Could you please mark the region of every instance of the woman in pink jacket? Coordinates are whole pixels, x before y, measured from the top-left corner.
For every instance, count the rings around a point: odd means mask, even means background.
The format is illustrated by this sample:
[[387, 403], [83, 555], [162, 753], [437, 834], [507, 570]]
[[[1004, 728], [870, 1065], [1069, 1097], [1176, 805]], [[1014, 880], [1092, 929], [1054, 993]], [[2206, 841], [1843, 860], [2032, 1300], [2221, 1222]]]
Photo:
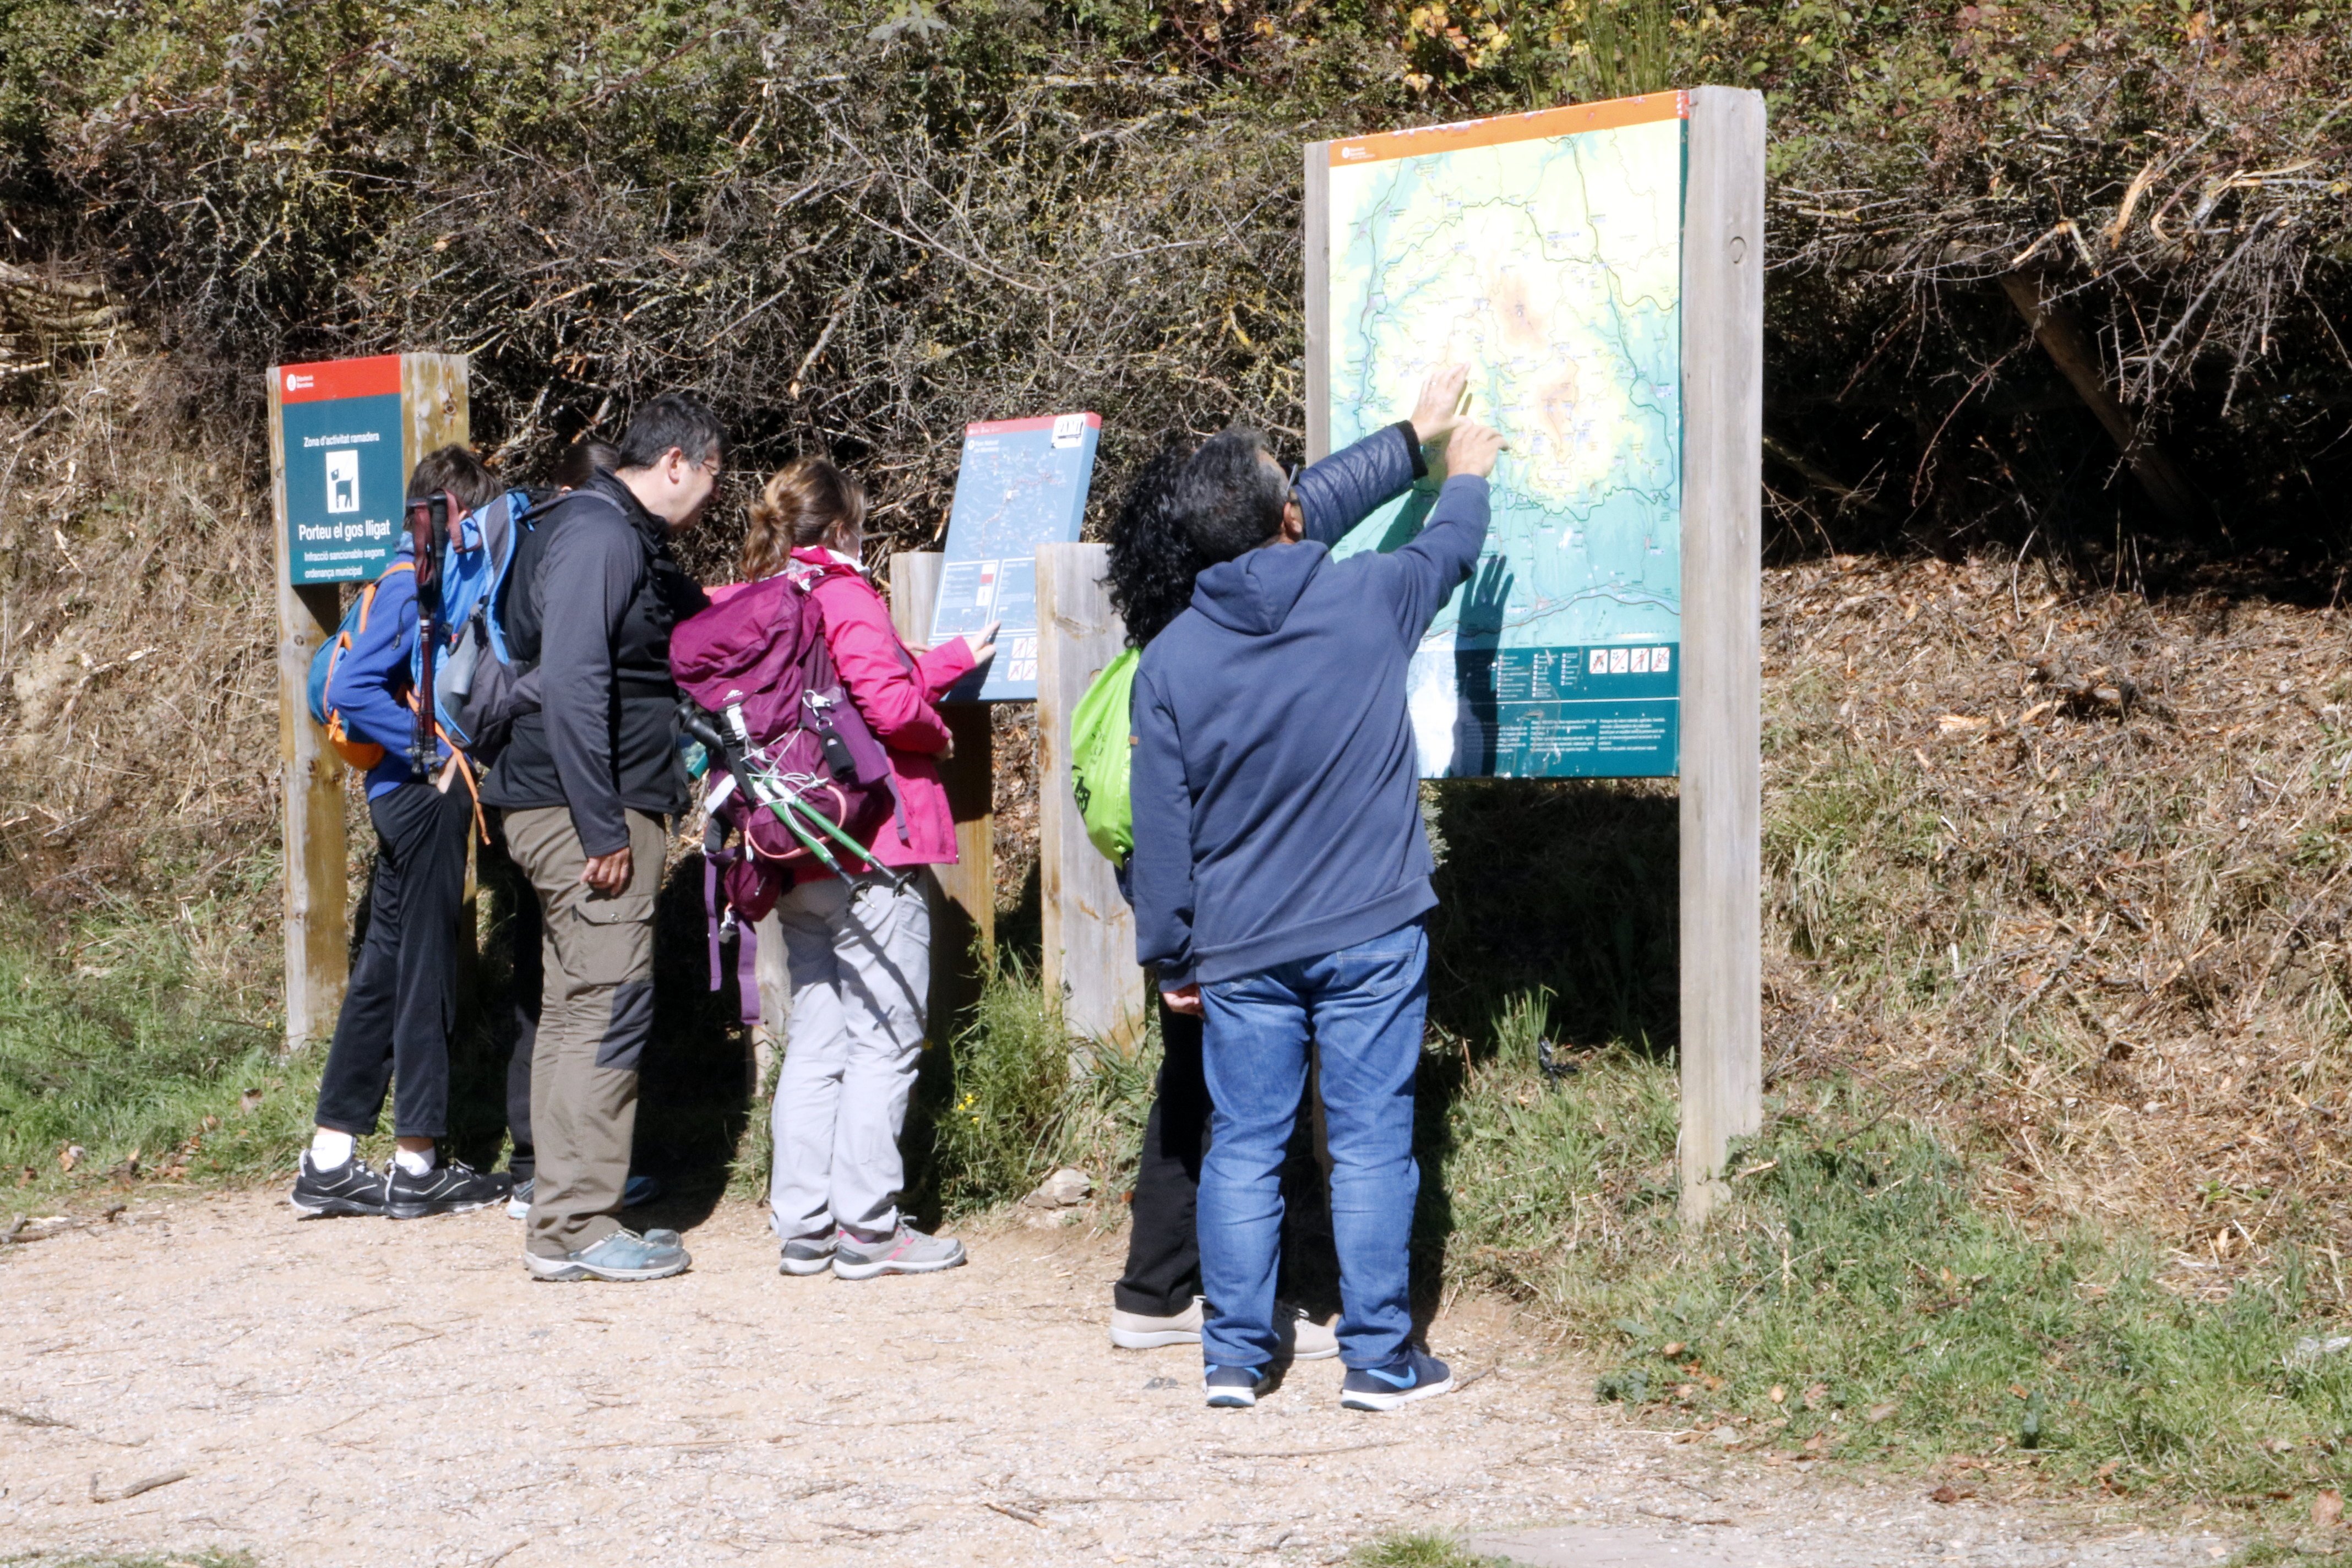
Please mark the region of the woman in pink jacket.
[[[814, 868], [777, 904], [793, 985], [785, 1053], [773, 1100], [772, 1224], [782, 1243], [782, 1272], [855, 1279], [947, 1269], [965, 1261], [961, 1243], [913, 1230], [897, 1206], [904, 1172], [898, 1144], [923, 1047], [930, 931], [921, 879], [909, 879], [898, 892], [877, 877], [841, 879]], [[994, 628], [919, 655], [898, 637], [884, 602], [861, 568], [863, 486], [823, 458], [802, 458], [773, 475], [754, 504], [741, 565], [747, 582], [793, 568], [821, 572], [814, 589], [831, 657], [850, 696], [887, 753], [902, 808], [871, 835], [870, 859], [891, 868], [954, 863], [958, 857], [951, 812], [932, 759], [950, 751], [950, 735], [935, 704], [958, 679], [992, 655]]]

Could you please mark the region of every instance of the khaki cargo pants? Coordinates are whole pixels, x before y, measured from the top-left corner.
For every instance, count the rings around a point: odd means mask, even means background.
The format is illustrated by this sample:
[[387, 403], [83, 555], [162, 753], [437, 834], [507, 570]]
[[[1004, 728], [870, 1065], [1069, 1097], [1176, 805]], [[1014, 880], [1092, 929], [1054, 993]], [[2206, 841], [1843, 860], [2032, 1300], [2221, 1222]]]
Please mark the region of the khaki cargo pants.
[[580, 879], [586, 858], [566, 807], [508, 810], [503, 818], [509, 854], [535, 887], [543, 917], [544, 990], [532, 1067], [530, 1112], [536, 1149], [535, 1185], [525, 1240], [528, 1251], [550, 1259], [585, 1249], [616, 1230], [631, 1156], [641, 1059], [652, 1026], [654, 917], [667, 840], [662, 818], [634, 810], [627, 812], [633, 861], [631, 884], [617, 896], [597, 893]]

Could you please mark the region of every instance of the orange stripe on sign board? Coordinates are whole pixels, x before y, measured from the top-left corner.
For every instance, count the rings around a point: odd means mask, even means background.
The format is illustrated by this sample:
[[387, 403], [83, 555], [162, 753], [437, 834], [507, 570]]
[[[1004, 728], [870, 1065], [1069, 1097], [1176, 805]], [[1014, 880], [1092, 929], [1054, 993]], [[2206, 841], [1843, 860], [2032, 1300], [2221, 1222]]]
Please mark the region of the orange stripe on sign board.
[[402, 357], [394, 354], [366, 358], [279, 366], [274, 372], [281, 403], [288, 404], [382, 395], [398, 395], [402, 390]]
[[1688, 117], [1688, 93], [1676, 90], [1331, 142], [1328, 145], [1328, 164], [1338, 167], [1603, 130]]

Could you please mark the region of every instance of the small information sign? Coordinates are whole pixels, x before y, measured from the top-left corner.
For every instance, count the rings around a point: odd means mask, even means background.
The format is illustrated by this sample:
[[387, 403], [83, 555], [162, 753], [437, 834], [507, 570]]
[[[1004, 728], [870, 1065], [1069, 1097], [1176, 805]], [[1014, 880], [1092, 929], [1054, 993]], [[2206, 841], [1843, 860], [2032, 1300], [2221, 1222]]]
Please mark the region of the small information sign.
[[371, 358], [281, 366], [274, 372], [284, 458], [285, 521], [291, 585], [373, 581], [394, 557], [398, 546], [405, 479], [403, 440], [403, 358], [396, 354]]
[[1027, 700], [1037, 697], [1038, 633], [1034, 552], [1043, 544], [1078, 542], [1102, 419], [1092, 412], [971, 424], [967, 428], [929, 639], [933, 646], [957, 635], [979, 633], [992, 621], [1000, 624], [996, 656], [985, 671], [961, 681], [948, 694], [950, 700]]

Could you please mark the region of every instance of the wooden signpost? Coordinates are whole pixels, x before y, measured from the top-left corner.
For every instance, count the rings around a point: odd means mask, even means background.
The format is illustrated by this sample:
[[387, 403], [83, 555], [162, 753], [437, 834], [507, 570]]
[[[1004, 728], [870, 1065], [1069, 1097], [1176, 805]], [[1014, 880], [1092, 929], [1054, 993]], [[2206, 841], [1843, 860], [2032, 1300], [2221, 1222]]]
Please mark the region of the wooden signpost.
[[[994, 889], [992, 731], [990, 707], [973, 701], [941, 708], [952, 738], [952, 754], [937, 763], [955, 824], [959, 863], [933, 868], [932, 972], [929, 1014], [935, 1039], [941, 1038], [959, 1011], [973, 999], [994, 943]], [[919, 646], [930, 628], [944, 559], [942, 552], [904, 552], [890, 559], [890, 603], [894, 625], [902, 639]]]
[[297, 1050], [331, 1031], [347, 978], [346, 896], [348, 870], [342, 764], [308, 713], [306, 689], [310, 658], [341, 623], [343, 584], [372, 581], [396, 552], [407, 476], [425, 453], [468, 436], [467, 360], [462, 355], [403, 354], [271, 367], [268, 390], [279, 625], [281, 787], [284, 800], [285, 975], [288, 1047]]
[[1679, 1149], [1682, 1215], [1698, 1224], [1727, 1192], [1723, 1166], [1729, 1142], [1761, 1128], [1760, 648], [1760, 527], [1765, 151], [1765, 101], [1757, 91], [1702, 88], [1691, 93], [1682, 249], [1683, 363], [1682, 697], [1679, 895], [1682, 1126]]
[[1043, 978], [1048, 995], [1061, 995], [1066, 1024], [1072, 1034], [1132, 1053], [1143, 1043], [1146, 1000], [1131, 910], [1119, 890], [1112, 866], [1088, 840], [1073, 789], [1070, 748], [1071, 717], [1097, 676], [1125, 647], [1125, 631], [1106, 591], [1107, 544], [1047, 544], [1037, 551], [1036, 583], [1041, 644], [1036, 701]]

